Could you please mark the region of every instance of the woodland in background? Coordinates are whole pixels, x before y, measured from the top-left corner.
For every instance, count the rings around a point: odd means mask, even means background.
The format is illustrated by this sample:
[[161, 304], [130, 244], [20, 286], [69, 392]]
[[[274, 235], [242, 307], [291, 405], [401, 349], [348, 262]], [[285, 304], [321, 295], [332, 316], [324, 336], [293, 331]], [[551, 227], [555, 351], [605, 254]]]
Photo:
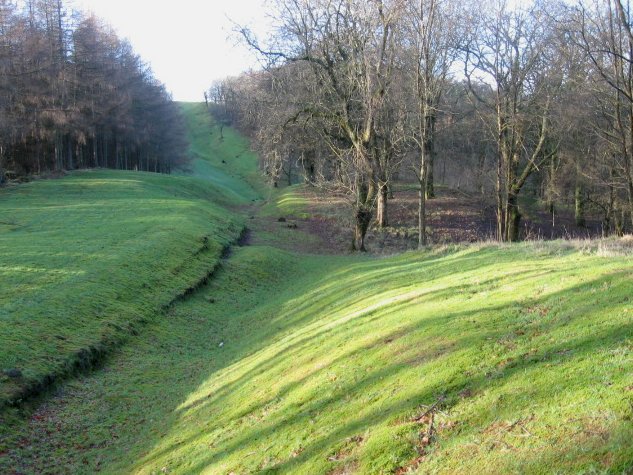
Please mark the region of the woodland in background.
[[70, 11], [61, 0], [28, 0], [17, 4], [10, 0], [0, 0], [0, 182], [29, 175], [90, 167], [99, 167], [168, 173], [175, 167], [185, 163], [187, 150], [184, 127], [179, 110], [163, 86], [135, 53], [128, 42], [119, 39], [113, 30], [93, 16]]
[[266, 63], [265, 69], [214, 83], [208, 94], [214, 115], [223, 123], [235, 125], [250, 136], [262, 160], [262, 167], [274, 184], [303, 180], [349, 198], [355, 225], [353, 248], [362, 249], [369, 224], [385, 226], [389, 223], [388, 202], [394, 183], [408, 182], [417, 187], [419, 196], [418, 226], [420, 247], [427, 244], [426, 203], [433, 198], [439, 175], [443, 184], [478, 194], [495, 209], [496, 239], [511, 242], [521, 239], [522, 206], [535, 200], [554, 217], [560, 212], [574, 213], [577, 226], [584, 226], [588, 216], [600, 218], [604, 235], [630, 233], [633, 214], [633, 37], [630, 3], [625, 0], [596, 0], [575, 4], [554, 0], [539, 0], [517, 8], [505, 1], [399, 0], [278, 0], [274, 3], [275, 33], [262, 41], [244, 27], [240, 34]]

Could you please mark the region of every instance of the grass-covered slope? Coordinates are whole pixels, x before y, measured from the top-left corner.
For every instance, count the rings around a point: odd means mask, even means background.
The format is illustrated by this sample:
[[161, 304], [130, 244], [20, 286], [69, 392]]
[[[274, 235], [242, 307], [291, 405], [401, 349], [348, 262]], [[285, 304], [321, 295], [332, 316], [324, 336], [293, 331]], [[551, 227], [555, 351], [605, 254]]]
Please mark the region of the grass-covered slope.
[[13, 188], [0, 189], [0, 372], [0, 407], [44, 388], [53, 380], [93, 364], [131, 334], [137, 333], [138, 325], [155, 316], [176, 297], [199, 283], [216, 265], [224, 247], [237, 238], [243, 227], [243, 220], [225, 208], [249, 203], [260, 197], [251, 184], [256, 184], [257, 158], [247, 150], [247, 142], [230, 128], [225, 129], [223, 140], [213, 136], [214, 125], [204, 104], [182, 104], [183, 115], [187, 119], [194, 171], [177, 177], [151, 174], [109, 171], [78, 172], [62, 179], [39, 181]]
[[264, 190], [257, 166], [257, 156], [250, 150], [248, 141], [231, 127], [224, 127], [220, 132], [220, 126], [214, 121], [204, 103], [181, 103], [181, 109], [186, 120], [193, 161], [190, 172], [195, 176], [209, 181], [215, 189], [222, 191], [222, 202], [233, 206], [256, 200]]
[[[38, 412], [24, 437], [32, 443], [11, 453], [11, 458], [44, 473], [65, 465], [72, 473], [90, 473], [98, 468], [107, 473], [401, 473], [411, 468], [423, 473], [534, 473], [621, 472], [631, 469], [633, 460], [633, 288], [631, 258], [607, 258], [562, 249], [555, 243], [549, 247], [471, 247], [431, 253], [412, 253], [389, 259], [370, 259], [297, 256], [266, 247], [247, 247], [235, 253], [208, 287], [173, 308], [169, 319], [157, 320], [145, 337], [127, 345], [108, 370], [69, 385], [65, 393]], [[414, 419], [438, 402], [430, 445], [420, 441], [428, 430], [429, 418]]]
[[62, 179], [38, 181], [0, 191], [0, 372], [0, 406], [46, 385], [52, 379], [93, 363], [105, 352], [136, 329], [139, 323], [151, 318], [173, 299], [205, 276], [218, 260], [224, 247], [241, 233], [242, 221], [213, 203], [218, 194], [202, 181], [141, 173], [96, 171], [75, 173]]
[[[265, 284], [243, 289], [245, 276], [278, 277], [295, 265], [260, 249], [244, 250], [222, 280], [206, 291], [217, 300], [213, 306], [205, 305], [203, 296], [178, 308], [178, 318], [207, 318], [216, 329], [215, 342], [225, 342], [205, 359], [207, 369], [198, 376], [200, 382], [171, 408], [169, 424], [161, 424], [153, 445], [112, 469], [148, 473], [166, 468], [172, 473], [253, 473], [261, 470], [279, 473], [389, 473], [415, 466], [422, 472], [469, 473], [624, 471], [633, 463], [633, 319], [631, 261], [513, 247], [508, 249], [476, 248], [436, 254], [408, 254], [394, 259], [351, 261], [316, 258], [301, 260], [301, 277], [291, 276], [292, 285], [272, 294]], [[442, 412], [437, 414], [435, 443], [423, 448], [419, 439], [428, 427], [413, 421], [421, 405], [430, 406], [439, 401]]]
[[[562, 242], [505, 246], [466, 246], [403, 254], [395, 257], [307, 255], [312, 241], [300, 220], [298, 230], [278, 221], [280, 215], [310, 213], [304, 198], [290, 188], [246, 223], [253, 227], [253, 245], [236, 249], [204, 287], [172, 305], [162, 317], [151, 319], [140, 334], [114, 353], [103, 369], [71, 380], [26, 419], [14, 413], [0, 421], [0, 473], [209, 473], [368, 474], [385, 473], [627, 473], [633, 470], [633, 257], [609, 256], [589, 244], [584, 252]], [[238, 162], [223, 164], [209, 154], [209, 166], [225, 166], [241, 182], [235, 202], [245, 205], [253, 188], [241, 181], [253, 172], [252, 163], [240, 174]], [[210, 203], [186, 208], [187, 221], [199, 213], [218, 213], [226, 218], [226, 228], [216, 228], [212, 242], [230, 241], [232, 220]], [[184, 189], [174, 192], [175, 180], [160, 205], [167, 210], [193, 192], [201, 181], [183, 177]], [[211, 174], [220, 181], [208, 188], [214, 200], [226, 200], [227, 179]], [[68, 244], [49, 254], [62, 255], [74, 249]], [[180, 220], [174, 230], [183, 233], [191, 223]], [[275, 247], [281, 245], [299, 252], [286, 252]], [[210, 146], [235, 146], [227, 141]], [[59, 290], [72, 296], [71, 286]], [[63, 228], [68, 215], [56, 224]], [[177, 249], [186, 245], [169, 241]]]

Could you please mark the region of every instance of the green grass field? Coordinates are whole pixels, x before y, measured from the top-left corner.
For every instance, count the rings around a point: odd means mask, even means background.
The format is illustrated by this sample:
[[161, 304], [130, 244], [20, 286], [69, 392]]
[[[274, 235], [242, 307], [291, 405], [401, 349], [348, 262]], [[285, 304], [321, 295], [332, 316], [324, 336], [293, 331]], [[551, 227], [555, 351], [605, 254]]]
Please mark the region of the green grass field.
[[[211, 122], [205, 107], [199, 104], [184, 104], [183, 108], [190, 123], [190, 136], [194, 167], [205, 172], [174, 177], [143, 173], [108, 171], [77, 172], [58, 180], [44, 180], [0, 191], [0, 340], [0, 371], [18, 370], [22, 376], [12, 378], [0, 373], [0, 406], [46, 386], [50, 381], [94, 363], [112, 348], [139, 331], [138, 325], [152, 318], [181, 293], [203, 279], [217, 263], [224, 247], [237, 238], [243, 227], [243, 218], [225, 208], [250, 203], [260, 197], [244, 178], [255, 182], [256, 158], [245, 150], [248, 144], [233, 131], [228, 129], [224, 156], [211, 153], [218, 144], [210, 138]], [[242, 160], [232, 159], [227, 155], [241, 153]], [[221, 171], [218, 166], [222, 159], [227, 162]]]
[[[319, 256], [283, 251], [274, 246], [275, 233], [268, 228], [267, 244], [236, 248], [208, 284], [147, 323], [138, 335], [112, 354], [102, 369], [71, 379], [32, 413], [12, 414], [0, 428], [0, 472], [33, 473], [291, 473], [322, 474], [368, 473], [629, 473], [633, 465], [633, 258], [615, 244], [575, 246], [560, 242], [502, 246], [490, 245], [454, 246], [384, 258], [365, 256]], [[264, 219], [275, 221], [276, 215], [305, 212], [306, 203], [291, 189], [281, 192], [264, 208]], [[231, 222], [215, 230], [213, 242], [229, 242]], [[34, 293], [42, 294], [53, 284], [44, 282]], [[431, 425], [430, 407], [434, 431], [430, 440], [423, 440]], [[182, 216], [195, 215], [197, 207], [191, 205]], [[286, 229], [280, 228], [279, 239], [290, 239]], [[300, 228], [293, 239], [307, 240]], [[235, 177], [253, 176], [245, 169]]]
[[112, 346], [136, 331], [139, 324], [152, 318], [177, 296], [204, 277], [218, 261], [223, 248], [239, 236], [244, 222], [213, 203], [214, 194], [201, 181], [139, 173], [95, 171], [75, 173], [65, 179], [40, 181], [0, 191], [0, 278], [2, 282], [0, 295], [0, 370], [18, 369], [23, 375], [17, 378], [0, 377], [0, 404], [46, 384], [48, 379], [66, 374], [98, 357]]
[[229, 127], [224, 128], [221, 135], [219, 126], [213, 121], [205, 105], [198, 103], [182, 103], [181, 106], [187, 122], [191, 152], [193, 160], [191, 173], [195, 176], [209, 181], [214, 189], [222, 191], [222, 204], [233, 206], [259, 199], [267, 191], [258, 171], [256, 155], [250, 151], [248, 142], [233, 129]]

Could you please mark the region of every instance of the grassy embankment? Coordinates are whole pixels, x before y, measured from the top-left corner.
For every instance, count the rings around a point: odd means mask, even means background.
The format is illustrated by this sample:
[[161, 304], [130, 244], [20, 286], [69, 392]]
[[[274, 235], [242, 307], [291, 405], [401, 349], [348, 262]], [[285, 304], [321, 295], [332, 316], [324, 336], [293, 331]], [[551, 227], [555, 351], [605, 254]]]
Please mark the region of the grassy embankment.
[[[138, 325], [152, 318], [186, 290], [197, 285], [217, 263], [224, 248], [238, 237], [244, 225], [243, 219], [217, 204], [248, 204], [258, 196], [248, 184], [230, 176], [229, 172], [215, 173], [211, 188], [207, 174], [197, 178], [159, 176], [154, 174], [108, 171], [75, 172], [60, 180], [44, 180], [0, 191], [0, 342], [0, 407], [45, 387], [53, 380], [95, 363], [114, 346], [138, 330]], [[207, 138], [198, 130], [192, 130], [192, 149], [202, 147]], [[201, 156], [194, 163], [195, 168], [214, 167]], [[231, 172], [238, 172], [245, 162], [234, 162]], [[233, 147], [244, 146], [244, 142], [232, 140]]]
[[219, 126], [213, 123], [206, 108], [202, 104], [194, 103], [182, 103], [182, 109], [187, 121], [192, 156], [194, 160], [190, 171], [186, 175], [191, 175], [208, 181], [214, 189], [221, 191], [223, 197], [222, 204], [232, 206], [239, 204], [246, 198], [250, 200], [256, 199], [267, 192], [257, 167], [257, 157], [250, 151], [248, 142], [233, 129], [225, 126], [221, 135]]
[[[623, 472], [633, 467], [633, 258], [619, 256], [607, 257], [589, 248], [581, 252], [561, 242], [510, 246], [460, 246], [387, 258], [316, 256], [289, 253], [265, 245], [239, 248], [205, 287], [171, 307], [167, 318], [153, 319], [144, 332], [116, 353], [103, 370], [70, 382], [24, 424], [11, 426], [0, 452], [0, 467], [22, 471], [92, 473], [98, 469], [106, 473], [398, 473], [411, 468], [423, 473], [498, 473]], [[285, 213], [304, 212], [296, 195], [279, 195]], [[416, 417], [437, 403], [432, 424], [436, 431], [428, 444], [421, 440], [429, 428], [429, 417]]]

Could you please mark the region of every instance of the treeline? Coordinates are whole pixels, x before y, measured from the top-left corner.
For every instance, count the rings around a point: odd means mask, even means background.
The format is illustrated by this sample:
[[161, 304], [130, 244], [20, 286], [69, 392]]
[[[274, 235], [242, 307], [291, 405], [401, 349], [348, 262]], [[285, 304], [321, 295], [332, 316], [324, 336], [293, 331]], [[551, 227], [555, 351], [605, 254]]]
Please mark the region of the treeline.
[[180, 112], [163, 86], [135, 53], [128, 42], [121, 40], [112, 29], [93, 16], [70, 11], [61, 0], [28, 0], [19, 4], [9, 0], [0, 0], [0, 183], [7, 179], [27, 175], [89, 167], [100, 167], [168, 173], [186, 161], [186, 140]]
[[600, 217], [605, 234], [630, 232], [633, 215], [633, 34], [630, 4], [625, 0], [591, 0], [574, 5], [558, 0], [540, 0], [532, 2], [425, 0], [277, 0], [275, 34], [261, 42], [245, 28], [241, 35], [269, 63], [265, 71], [248, 73], [216, 83], [209, 92], [216, 115], [250, 134], [263, 162], [262, 167], [275, 183], [300, 173], [308, 181], [349, 196], [355, 223], [354, 248], [363, 249], [365, 233], [373, 219], [380, 226], [387, 226], [390, 189], [395, 179], [411, 179], [419, 189], [419, 245], [427, 244], [426, 201], [433, 198], [438, 175], [447, 184], [476, 191], [496, 210], [497, 238], [506, 242], [520, 239], [524, 203], [537, 199], [555, 217], [560, 211], [574, 212], [577, 225], [584, 226], [588, 215]]

